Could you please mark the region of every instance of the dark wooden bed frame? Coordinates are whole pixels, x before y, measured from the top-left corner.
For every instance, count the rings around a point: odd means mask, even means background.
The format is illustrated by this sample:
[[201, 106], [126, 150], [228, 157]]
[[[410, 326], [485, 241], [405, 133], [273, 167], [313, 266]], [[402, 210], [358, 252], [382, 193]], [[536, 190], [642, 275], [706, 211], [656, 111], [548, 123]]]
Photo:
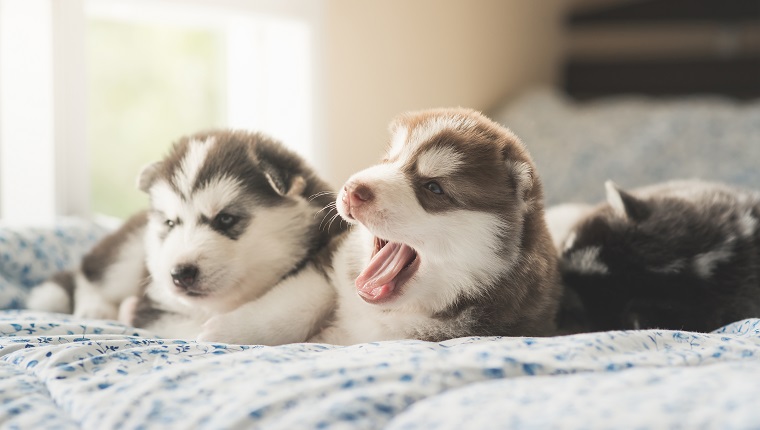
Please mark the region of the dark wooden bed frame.
[[[594, 2], [592, 6], [571, 10], [566, 21], [569, 49], [562, 74], [564, 90], [571, 96], [578, 99], [586, 99], [621, 93], [633, 93], [657, 96], [675, 96], [691, 94], [716, 94], [741, 99], [760, 98], [760, 0], [613, 0], [605, 2]], [[600, 53], [583, 46], [572, 49], [574, 40], [584, 36], [588, 40], [601, 29], [609, 34], [619, 31], [636, 35], [635, 31], [668, 31], [670, 25], [674, 30], [670, 34], [678, 34], [678, 28], [705, 29], [708, 36], [699, 38], [706, 47], [686, 54], [670, 55], [654, 48], [648, 54], [646, 45], [634, 52], [615, 52], [614, 40]], [[714, 34], [722, 40], [711, 40], [709, 34]]]

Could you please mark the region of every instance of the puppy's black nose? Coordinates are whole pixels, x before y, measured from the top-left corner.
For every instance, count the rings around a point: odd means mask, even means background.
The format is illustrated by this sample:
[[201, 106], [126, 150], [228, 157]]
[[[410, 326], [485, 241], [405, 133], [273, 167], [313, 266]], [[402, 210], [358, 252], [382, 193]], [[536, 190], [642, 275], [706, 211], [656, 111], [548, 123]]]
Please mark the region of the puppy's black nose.
[[179, 287], [185, 289], [190, 289], [196, 284], [199, 274], [199, 270], [197, 266], [190, 264], [178, 266], [172, 269], [170, 273], [174, 284]]

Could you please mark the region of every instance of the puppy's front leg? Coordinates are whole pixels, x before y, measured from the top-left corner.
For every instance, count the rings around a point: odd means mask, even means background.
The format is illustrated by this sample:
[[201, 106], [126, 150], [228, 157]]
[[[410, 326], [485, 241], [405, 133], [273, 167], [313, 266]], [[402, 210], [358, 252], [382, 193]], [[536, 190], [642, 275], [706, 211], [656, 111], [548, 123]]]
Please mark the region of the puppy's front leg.
[[311, 266], [307, 266], [297, 274], [282, 281], [260, 298], [244, 304], [232, 311], [212, 317], [202, 327], [197, 341], [241, 344], [280, 345], [290, 343], [304, 342], [317, 331], [334, 307], [335, 299], [334, 289], [323, 274]]

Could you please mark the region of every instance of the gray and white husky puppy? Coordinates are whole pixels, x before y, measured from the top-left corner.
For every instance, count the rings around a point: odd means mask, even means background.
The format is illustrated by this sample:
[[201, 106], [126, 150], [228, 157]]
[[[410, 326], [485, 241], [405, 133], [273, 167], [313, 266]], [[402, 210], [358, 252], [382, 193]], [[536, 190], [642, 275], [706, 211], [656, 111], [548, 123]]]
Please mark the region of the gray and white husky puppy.
[[750, 317], [760, 317], [760, 193], [721, 184], [691, 180], [668, 182], [629, 191], [621, 190], [611, 182], [606, 183], [607, 201], [581, 215], [561, 240], [561, 265], [565, 290], [560, 318], [562, 332], [655, 328], [711, 331], [731, 322]]
[[[276, 304], [279, 314], [273, 314], [268, 302], [261, 303], [260, 316], [269, 318], [267, 324], [250, 328], [249, 338], [257, 343], [274, 344], [303, 341], [319, 329], [319, 323], [332, 308], [331, 296], [311, 301], [310, 277], [323, 278], [322, 260], [331, 242], [342, 231], [339, 224], [325, 225], [323, 215], [314, 216], [331, 202], [330, 189], [300, 157], [273, 140], [260, 134], [240, 131], [212, 131], [181, 138], [164, 159], [145, 168], [139, 178], [139, 188], [150, 196], [150, 210], [135, 215], [118, 230], [101, 241], [84, 259], [78, 270], [59, 274], [33, 290], [29, 300], [30, 308], [51, 311], [70, 312], [83, 317], [116, 319], [118, 313], [122, 321], [167, 337], [195, 338], [201, 331], [201, 326], [210, 318], [266, 296], [282, 286], [288, 299]], [[296, 326], [290, 320], [305, 315]]]

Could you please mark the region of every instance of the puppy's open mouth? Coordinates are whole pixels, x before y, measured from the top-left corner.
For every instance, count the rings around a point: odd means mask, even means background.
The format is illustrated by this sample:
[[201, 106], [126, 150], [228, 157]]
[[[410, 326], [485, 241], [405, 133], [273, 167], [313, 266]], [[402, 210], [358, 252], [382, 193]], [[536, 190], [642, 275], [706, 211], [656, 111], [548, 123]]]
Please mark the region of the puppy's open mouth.
[[389, 242], [376, 237], [374, 251], [369, 264], [356, 279], [355, 283], [359, 296], [369, 303], [380, 303], [389, 299], [415, 274], [419, 267], [420, 260], [416, 251], [407, 245], [394, 242]]

